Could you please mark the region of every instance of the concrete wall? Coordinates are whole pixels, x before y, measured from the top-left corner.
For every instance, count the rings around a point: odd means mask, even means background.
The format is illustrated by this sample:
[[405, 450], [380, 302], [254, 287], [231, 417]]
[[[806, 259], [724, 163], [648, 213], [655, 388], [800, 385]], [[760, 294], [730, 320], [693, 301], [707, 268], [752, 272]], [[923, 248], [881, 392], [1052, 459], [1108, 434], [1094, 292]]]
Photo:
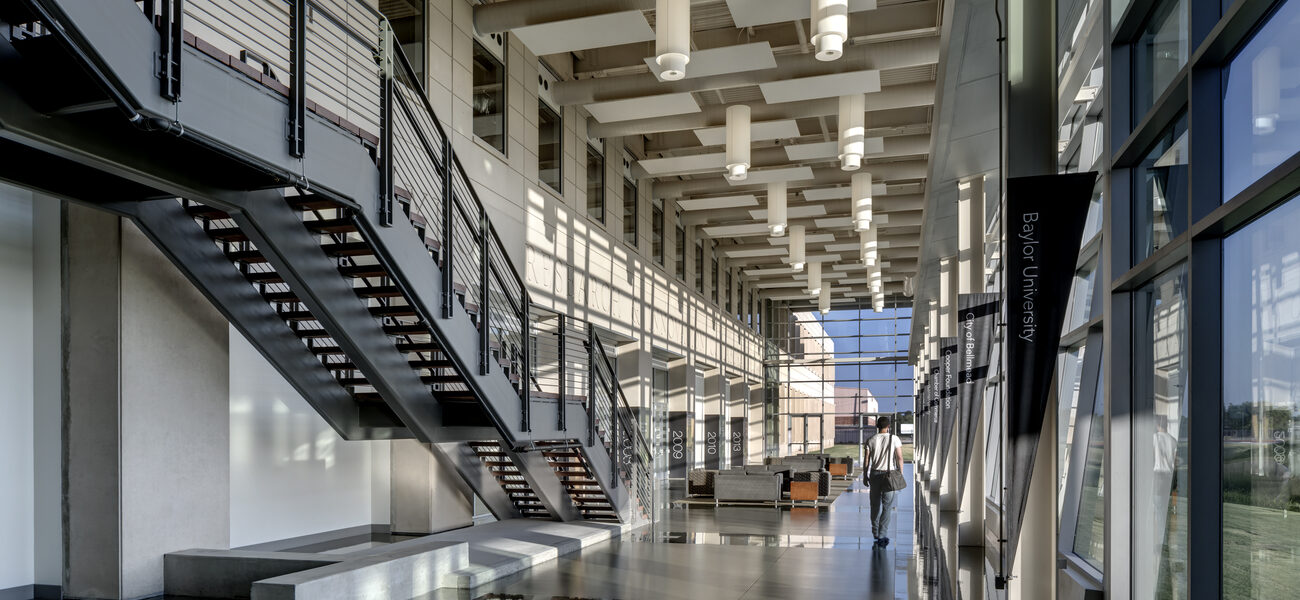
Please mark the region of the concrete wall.
[[224, 544], [229, 536], [228, 455], [228, 378], [226, 321], [147, 238], [130, 223], [124, 222], [121, 229], [121, 396], [120, 419], [122, 559], [123, 597], [134, 598], [162, 590], [162, 553], [205, 544]]
[[62, 524], [61, 500], [63, 488], [62, 477], [62, 305], [61, 258], [62, 209], [60, 200], [35, 194], [33, 207], [34, 235], [34, 345], [33, 349], [34, 403], [33, 419], [34, 433], [35, 549], [35, 584], [43, 586], [61, 586], [63, 571]]
[[0, 283], [0, 349], [0, 413], [5, 417], [0, 422], [0, 488], [5, 490], [0, 496], [0, 558], [0, 590], [30, 585], [36, 580], [33, 553], [35, 539], [33, 415], [33, 277], [32, 194], [0, 184]]
[[389, 441], [343, 441], [260, 354], [237, 332], [228, 328], [230, 351], [228, 376], [230, 388], [229, 416], [230, 440], [229, 464], [230, 482], [229, 535], [232, 548], [363, 525], [389, 523]]

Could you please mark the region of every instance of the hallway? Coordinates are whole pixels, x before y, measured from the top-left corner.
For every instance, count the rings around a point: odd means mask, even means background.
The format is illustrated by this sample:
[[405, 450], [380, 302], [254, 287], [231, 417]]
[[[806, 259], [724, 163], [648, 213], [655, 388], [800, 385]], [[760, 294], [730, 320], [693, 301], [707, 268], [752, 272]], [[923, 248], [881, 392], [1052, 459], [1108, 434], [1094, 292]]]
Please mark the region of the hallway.
[[[874, 548], [870, 532], [868, 493], [858, 480], [829, 507], [799, 507], [779, 510], [763, 507], [736, 507], [672, 509], [653, 534], [643, 530], [472, 590], [442, 591], [426, 600], [510, 598], [520, 600], [564, 598], [603, 599], [676, 598], [702, 598], [712, 600], [743, 600], [809, 598], [830, 599], [907, 599], [913, 597], [909, 584], [915, 571], [913, 537], [914, 505], [911, 487], [899, 494], [892, 526], [891, 543], [886, 549]], [[911, 464], [904, 471], [911, 482]]]

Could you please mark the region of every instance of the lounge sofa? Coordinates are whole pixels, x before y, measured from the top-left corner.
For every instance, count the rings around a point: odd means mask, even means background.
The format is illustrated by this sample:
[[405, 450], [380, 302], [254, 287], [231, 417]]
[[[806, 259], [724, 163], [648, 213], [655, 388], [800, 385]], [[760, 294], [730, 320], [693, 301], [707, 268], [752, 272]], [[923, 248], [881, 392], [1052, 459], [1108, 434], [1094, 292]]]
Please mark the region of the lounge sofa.
[[694, 469], [688, 472], [687, 483], [687, 496], [699, 496], [710, 497], [714, 495], [715, 481], [715, 477], [718, 471], [709, 469]]
[[779, 472], [757, 471], [750, 473], [741, 468], [718, 472], [714, 480], [714, 493], [715, 503], [740, 501], [753, 502], [772, 502], [774, 506], [782, 499], [783, 489], [783, 475]]

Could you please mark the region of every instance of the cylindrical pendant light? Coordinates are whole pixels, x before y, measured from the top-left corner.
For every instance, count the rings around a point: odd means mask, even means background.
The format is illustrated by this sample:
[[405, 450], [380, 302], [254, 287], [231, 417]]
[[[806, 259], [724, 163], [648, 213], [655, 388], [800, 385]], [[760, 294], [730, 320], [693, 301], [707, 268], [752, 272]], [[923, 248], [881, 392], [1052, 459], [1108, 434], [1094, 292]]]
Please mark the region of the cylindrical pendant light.
[[852, 212], [855, 230], [860, 232], [868, 230], [871, 226], [873, 203], [872, 192], [873, 182], [871, 173], [857, 173], [851, 177]]
[[690, 48], [691, 26], [690, 0], [656, 0], [656, 62], [662, 69], [660, 76], [663, 80], [674, 81], [685, 77], [686, 66], [690, 61]]
[[875, 267], [879, 257], [878, 252], [877, 230], [874, 227], [865, 231], [860, 232], [861, 256], [864, 265], [870, 267]]
[[873, 311], [877, 313], [883, 312], [884, 304], [884, 297], [882, 292], [881, 294], [873, 296]]
[[1282, 77], [1280, 60], [1281, 49], [1275, 45], [1264, 49], [1252, 62], [1252, 84], [1253, 130], [1256, 135], [1267, 135], [1274, 132], [1279, 118], [1279, 108], [1281, 97], [1281, 83]]
[[822, 291], [823, 285], [822, 278], [821, 263], [817, 262], [807, 264], [808, 284], [807, 293], [810, 295], [819, 295]]
[[737, 104], [728, 107], [726, 111], [726, 166], [728, 179], [738, 181], [746, 179], [748, 169], [750, 165], [750, 147], [751, 143], [750, 122], [750, 106]]
[[782, 181], [768, 183], [768, 195], [767, 218], [768, 227], [771, 237], [780, 237], [784, 235], [787, 227], [787, 183]]
[[830, 312], [830, 291], [829, 287], [822, 287], [818, 294], [818, 307], [821, 314], [826, 314]]
[[801, 225], [789, 226], [790, 240], [789, 250], [790, 266], [796, 271], [803, 271], [806, 262], [805, 249], [805, 226]]
[[877, 267], [872, 269], [869, 276], [870, 287], [873, 294], [881, 292], [883, 287], [883, 282], [881, 270]]
[[815, 57], [820, 61], [832, 61], [841, 57], [843, 53], [843, 47], [848, 35], [848, 0], [810, 0], [812, 40], [816, 47]]
[[838, 111], [840, 161], [842, 170], [851, 171], [860, 168], [865, 149], [865, 95], [861, 93], [839, 96], [839, 113]]

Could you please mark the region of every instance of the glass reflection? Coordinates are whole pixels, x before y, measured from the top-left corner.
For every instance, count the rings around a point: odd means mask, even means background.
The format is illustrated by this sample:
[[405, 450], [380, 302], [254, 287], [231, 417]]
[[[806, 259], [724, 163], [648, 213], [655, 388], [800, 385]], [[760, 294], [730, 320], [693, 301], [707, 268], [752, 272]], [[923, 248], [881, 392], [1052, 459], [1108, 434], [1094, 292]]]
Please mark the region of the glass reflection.
[[1164, 0], [1158, 4], [1144, 27], [1141, 37], [1136, 41], [1134, 49], [1133, 84], [1133, 108], [1134, 122], [1139, 122], [1142, 116], [1153, 106], [1156, 99], [1168, 88], [1187, 61], [1189, 53], [1188, 34], [1189, 0]]
[[1300, 202], [1292, 201], [1229, 237], [1224, 241], [1223, 368], [1223, 596], [1234, 599], [1292, 598], [1300, 587], [1300, 514], [1300, 480], [1294, 469], [1300, 457], [1296, 442], [1300, 434], [1300, 309], [1300, 242], [1293, 233], [1300, 224]]
[[1187, 435], [1187, 328], [1186, 301], [1187, 269], [1185, 263], [1162, 274], [1135, 294], [1133, 469], [1134, 473], [1133, 523], [1133, 554], [1135, 561], [1135, 598], [1173, 599], [1187, 597], [1188, 516]]
[[1076, 526], [1073, 549], [1075, 553], [1098, 570], [1103, 570], [1105, 544], [1105, 484], [1103, 467], [1105, 446], [1105, 426], [1104, 421], [1105, 405], [1103, 369], [1098, 369], [1097, 395], [1093, 401], [1092, 420], [1088, 435], [1078, 518]]
[[1185, 231], [1188, 226], [1188, 189], [1189, 179], [1187, 155], [1187, 135], [1186, 116], [1182, 115], [1172, 128], [1166, 131], [1151, 149], [1142, 163], [1135, 168], [1137, 189], [1134, 197], [1133, 246], [1133, 264], [1137, 263], [1153, 254]]
[[1300, 104], [1295, 101], [1300, 92], [1300, 78], [1295, 75], [1300, 66], [1300, 37], [1294, 34], [1300, 27], [1300, 1], [1283, 3], [1277, 12], [1231, 62], [1226, 74], [1223, 107], [1224, 163], [1224, 202], [1300, 150]]

